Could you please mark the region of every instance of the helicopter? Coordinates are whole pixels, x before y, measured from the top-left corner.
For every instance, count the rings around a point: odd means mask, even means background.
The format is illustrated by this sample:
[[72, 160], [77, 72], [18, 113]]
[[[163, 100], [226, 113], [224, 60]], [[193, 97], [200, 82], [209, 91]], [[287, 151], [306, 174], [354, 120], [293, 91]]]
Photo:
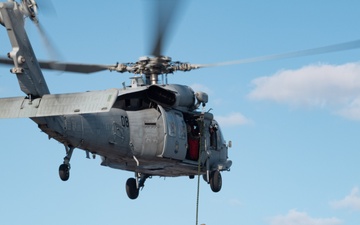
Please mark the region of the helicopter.
[[[161, 56], [161, 40], [154, 49], [153, 57], [142, 57], [137, 63], [119, 64], [107, 66], [97, 65], [86, 66], [66, 64], [63, 68], [67, 71], [90, 72], [96, 72], [105, 69], [120, 72], [129, 72], [135, 74], [131, 79], [131, 86], [125, 86], [121, 89], [110, 89], [102, 91], [93, 91], [82, 93], [51, 94], [48, 88], [41, 69], [45, 68], [50, 69], [54, 64], [47, 62], [38, 62], [24, 28], [24, 18], [27, 17], [38, 25], [37, 10], [37, 3], [33, 0], [24, 0], [20, 3], [13, 1], [0, 3], [0, 22], [7, 30], [13, 49], [8, 54], [8, 59], [2, 58], [1, 63], [14, 65], [10, 72], [17, 75], [21, 90], [25, 93], [25, 97], [4, 98], [0, 99], [1, 111], [0, 118], [13, 118], [28, 117], [35, 122], [42, 131], [65, 146], [66, 154], [62, 163], [59, 168], [59, 175], [62, 181], [67, 181], [70, 176], [70, 162], [72, 154], [75, 148], [83, 150], [89, 155], [100, 155], [102, 160], [101, 165], [134, 172], [135, 176], [126, 181], [126, 191], [129, 199], [136, 199], [147, 178], [154, 176], [168, 177], [204, 175], [204, 179], [210, 184], [211, 189], [215, 192], [220, 191], [222, 184], [221, 171], [229, 171], [232, 163], [228, 158], [228, 149], [232, 144], [225, 142], [219, 125], [211, 113], [198, 110], [200, 106], [204, 107], [208, 101], [208, 95], [203, 92], [195, 92], [188, 86], [176, 84], [159, 83], [158, 76], [176, 71], [187, 71], [195, 68], [195, 66], [179, 62], [172, 62], [170, 57]], [[58, 62], [55, 66], [61, 69], [63, 65]]]
[[[226, 142], [219, 125], [212, 113], [203, 110], [210, 98], [206, 92], [194, 92], [189, 86], [178, 84], [168, 84], [167, 79], [160, 79], [169, 74], [182, 71], [186, 72], [207, 67], [222, 66], [309, 55], [349, 49], [359, 47], [359, 41], [350, 42], [297, 52], [212, 64], [193, 64], [174, 61], [169, 57], [163, 55], [164, 39], [167, 31], [168, 23], [162, 21], [157, 29], [157, 34], [150, 56], [141, 57], [136, 63], [118, 63], [110, 65], [66, 63], [38, 61], [33, 50], [24, 27], [24, 19], [28, 18], [38, 26], [37, 5], [34, 0], [23, 0], [19, 3], [13, 0], [0, 3], [0, 22], [7, 30], [12, 47], [6, 58], [0, 58], [0, 63], [14, 66], [9, 72], [16, 74], [21, 89], [26, 96], [0, 99], [0, 118], [17, 118], [24, 117], [32, 119], [44, 133], [65, 146], [65, 156], [63, 162], [59, 167], [60, 180], [67, 181], [70, 176], [70, 161], [74, 150], [79, 149], [86, 152], [87, 157], [99, 155], [102, 161], [101, 165], [116, 169], [134, 172], [134, 176], [126, 180], [126, 193], [130, 199], [136, 199], [146, 180], [153, 176], [170, 177], [187, 176], [191, 178], [201, 174], [213, 192], [219, 192], [222, 187], [221, 172], [230, 170], [232, 163], [228, 155], [228, 150], [232, 145], [231, 141]], [[130, 85], [106, 90], [78, 93], [50, 94], [41, 69], [59, 70], [67, 72], [92, 73], [107, 70], [122, 73], [128, 72], [134, 74]]]

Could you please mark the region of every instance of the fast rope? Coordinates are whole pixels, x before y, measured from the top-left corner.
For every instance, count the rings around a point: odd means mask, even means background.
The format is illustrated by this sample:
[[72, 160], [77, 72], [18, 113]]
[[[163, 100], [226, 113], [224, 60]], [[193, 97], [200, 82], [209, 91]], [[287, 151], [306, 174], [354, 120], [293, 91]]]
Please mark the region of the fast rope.
[[[195, 225], [198, 225], [199, 207], [200, 188], [200, 184], [201, 168], [201, 152], [203, 151], [199, 151], [198, 162], [198, 171], [197, 192], [196, 209], [196, 221]], [[201, 117], [200, 118], [200, 144], [199, 149], [201, 150], [205, 149], [203, 147], [203, 141], [205, 141], [203, 137], [204, 132], [204, 120], [203, 116]]]
[[199, 203], [200, 187], [200, 174], [201, 176], [200, 172], [201, 168], [200, 162], [200, 158], [198, 161], [199, 162], [198, 165], [198, 173], [197, 194], [196, 209], [196, 225], [198, 225], [198, 216]]

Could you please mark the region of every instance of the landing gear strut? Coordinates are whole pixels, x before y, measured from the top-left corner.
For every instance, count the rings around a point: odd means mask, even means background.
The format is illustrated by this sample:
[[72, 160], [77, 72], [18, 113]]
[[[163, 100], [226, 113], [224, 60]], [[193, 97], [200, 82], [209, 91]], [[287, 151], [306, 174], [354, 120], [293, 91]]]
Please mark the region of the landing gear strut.
[[138, 197], [140, 188], [143, 188], [145, 183], [146, 179], [150, 177], [151, 176], [147, 174], [135, 173], [136, 178], [129, 178], [126, 183], [126, 192], [129, 198], [131, 199], [135, 199]]
[[65, 144], [66, 156], [65, 155], [64, 160], [63, 164], [60, 165], [59, 170], [59, 176], [62, 181], [67, 181], [69, 179], [70, 173], [70, 162], [69, 164], [73, 151], [75, 148], [71, 146], [66, 146]]

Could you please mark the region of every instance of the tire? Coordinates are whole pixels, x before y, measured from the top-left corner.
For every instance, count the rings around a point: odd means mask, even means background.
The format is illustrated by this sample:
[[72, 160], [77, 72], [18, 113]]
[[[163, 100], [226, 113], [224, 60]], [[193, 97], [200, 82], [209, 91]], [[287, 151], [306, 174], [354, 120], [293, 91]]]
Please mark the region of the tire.
[[69, 178], [70, 174], [69, 170], [70, 170], [68, 165], [66, 164], [61, 164], [59, 168], [59, 176], [62, 181], [67, 181]]
[[210, 186], [212, 191], [215, 192], [219, 192], [221, 190], [222, 184], [222, 179], [220, 171], [216, 171], [218, 170], [211, 172], [210, 177]]
[[136, 179], [134, 178], [129, 178], [126, 183], [126, 192], [129, 198], [134, 200], [135, 199], [138, 197], [139, 193], [139, 189], [137, 187], [136, 183]]

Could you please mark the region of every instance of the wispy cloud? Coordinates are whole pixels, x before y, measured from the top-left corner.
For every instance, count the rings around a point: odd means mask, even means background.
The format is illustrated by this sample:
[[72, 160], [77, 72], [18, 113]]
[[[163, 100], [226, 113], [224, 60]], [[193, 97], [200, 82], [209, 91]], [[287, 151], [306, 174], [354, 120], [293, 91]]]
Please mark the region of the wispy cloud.
[[354, 187], [351, 191], [349, 195], [345, 196], [343, 199], [331, 202], [330, 204], [335, 208], [340, 209], [340, 208], [349, 209], [353, 211], [360, 211], [360, 196], [359, 189], [358, 187]]
[[286, 215], [279, 215], [274, 217], [270, 219], [270, 224], [273, 225], [337, 225], [342, 224], [342, 221], [334, 217], [330, 218], [314, 218], [310, 217], [307, 213], [303, 212], [300, 212], [294, 209], [289, 211]]
[[248, 124], [253, 122], [242, 114], [238, 112], [234, 112], [224, 116], [216, 116], [216, 118], [215, 118], [217, 121], [221, 126], [222, 127], [227, 127], [243, 125]]
[[328, 109], [335, 113], [348, 118], [360, 120], [360, 62], [339, 65], [319, 64], [306, 66], [297, 70], [286, 70], [280, 71], [272, 76], [261, 77], [251, 81], [255, 88], [247, 96], [253, 100], [266, 100], [297, 107], [318, 107]]

